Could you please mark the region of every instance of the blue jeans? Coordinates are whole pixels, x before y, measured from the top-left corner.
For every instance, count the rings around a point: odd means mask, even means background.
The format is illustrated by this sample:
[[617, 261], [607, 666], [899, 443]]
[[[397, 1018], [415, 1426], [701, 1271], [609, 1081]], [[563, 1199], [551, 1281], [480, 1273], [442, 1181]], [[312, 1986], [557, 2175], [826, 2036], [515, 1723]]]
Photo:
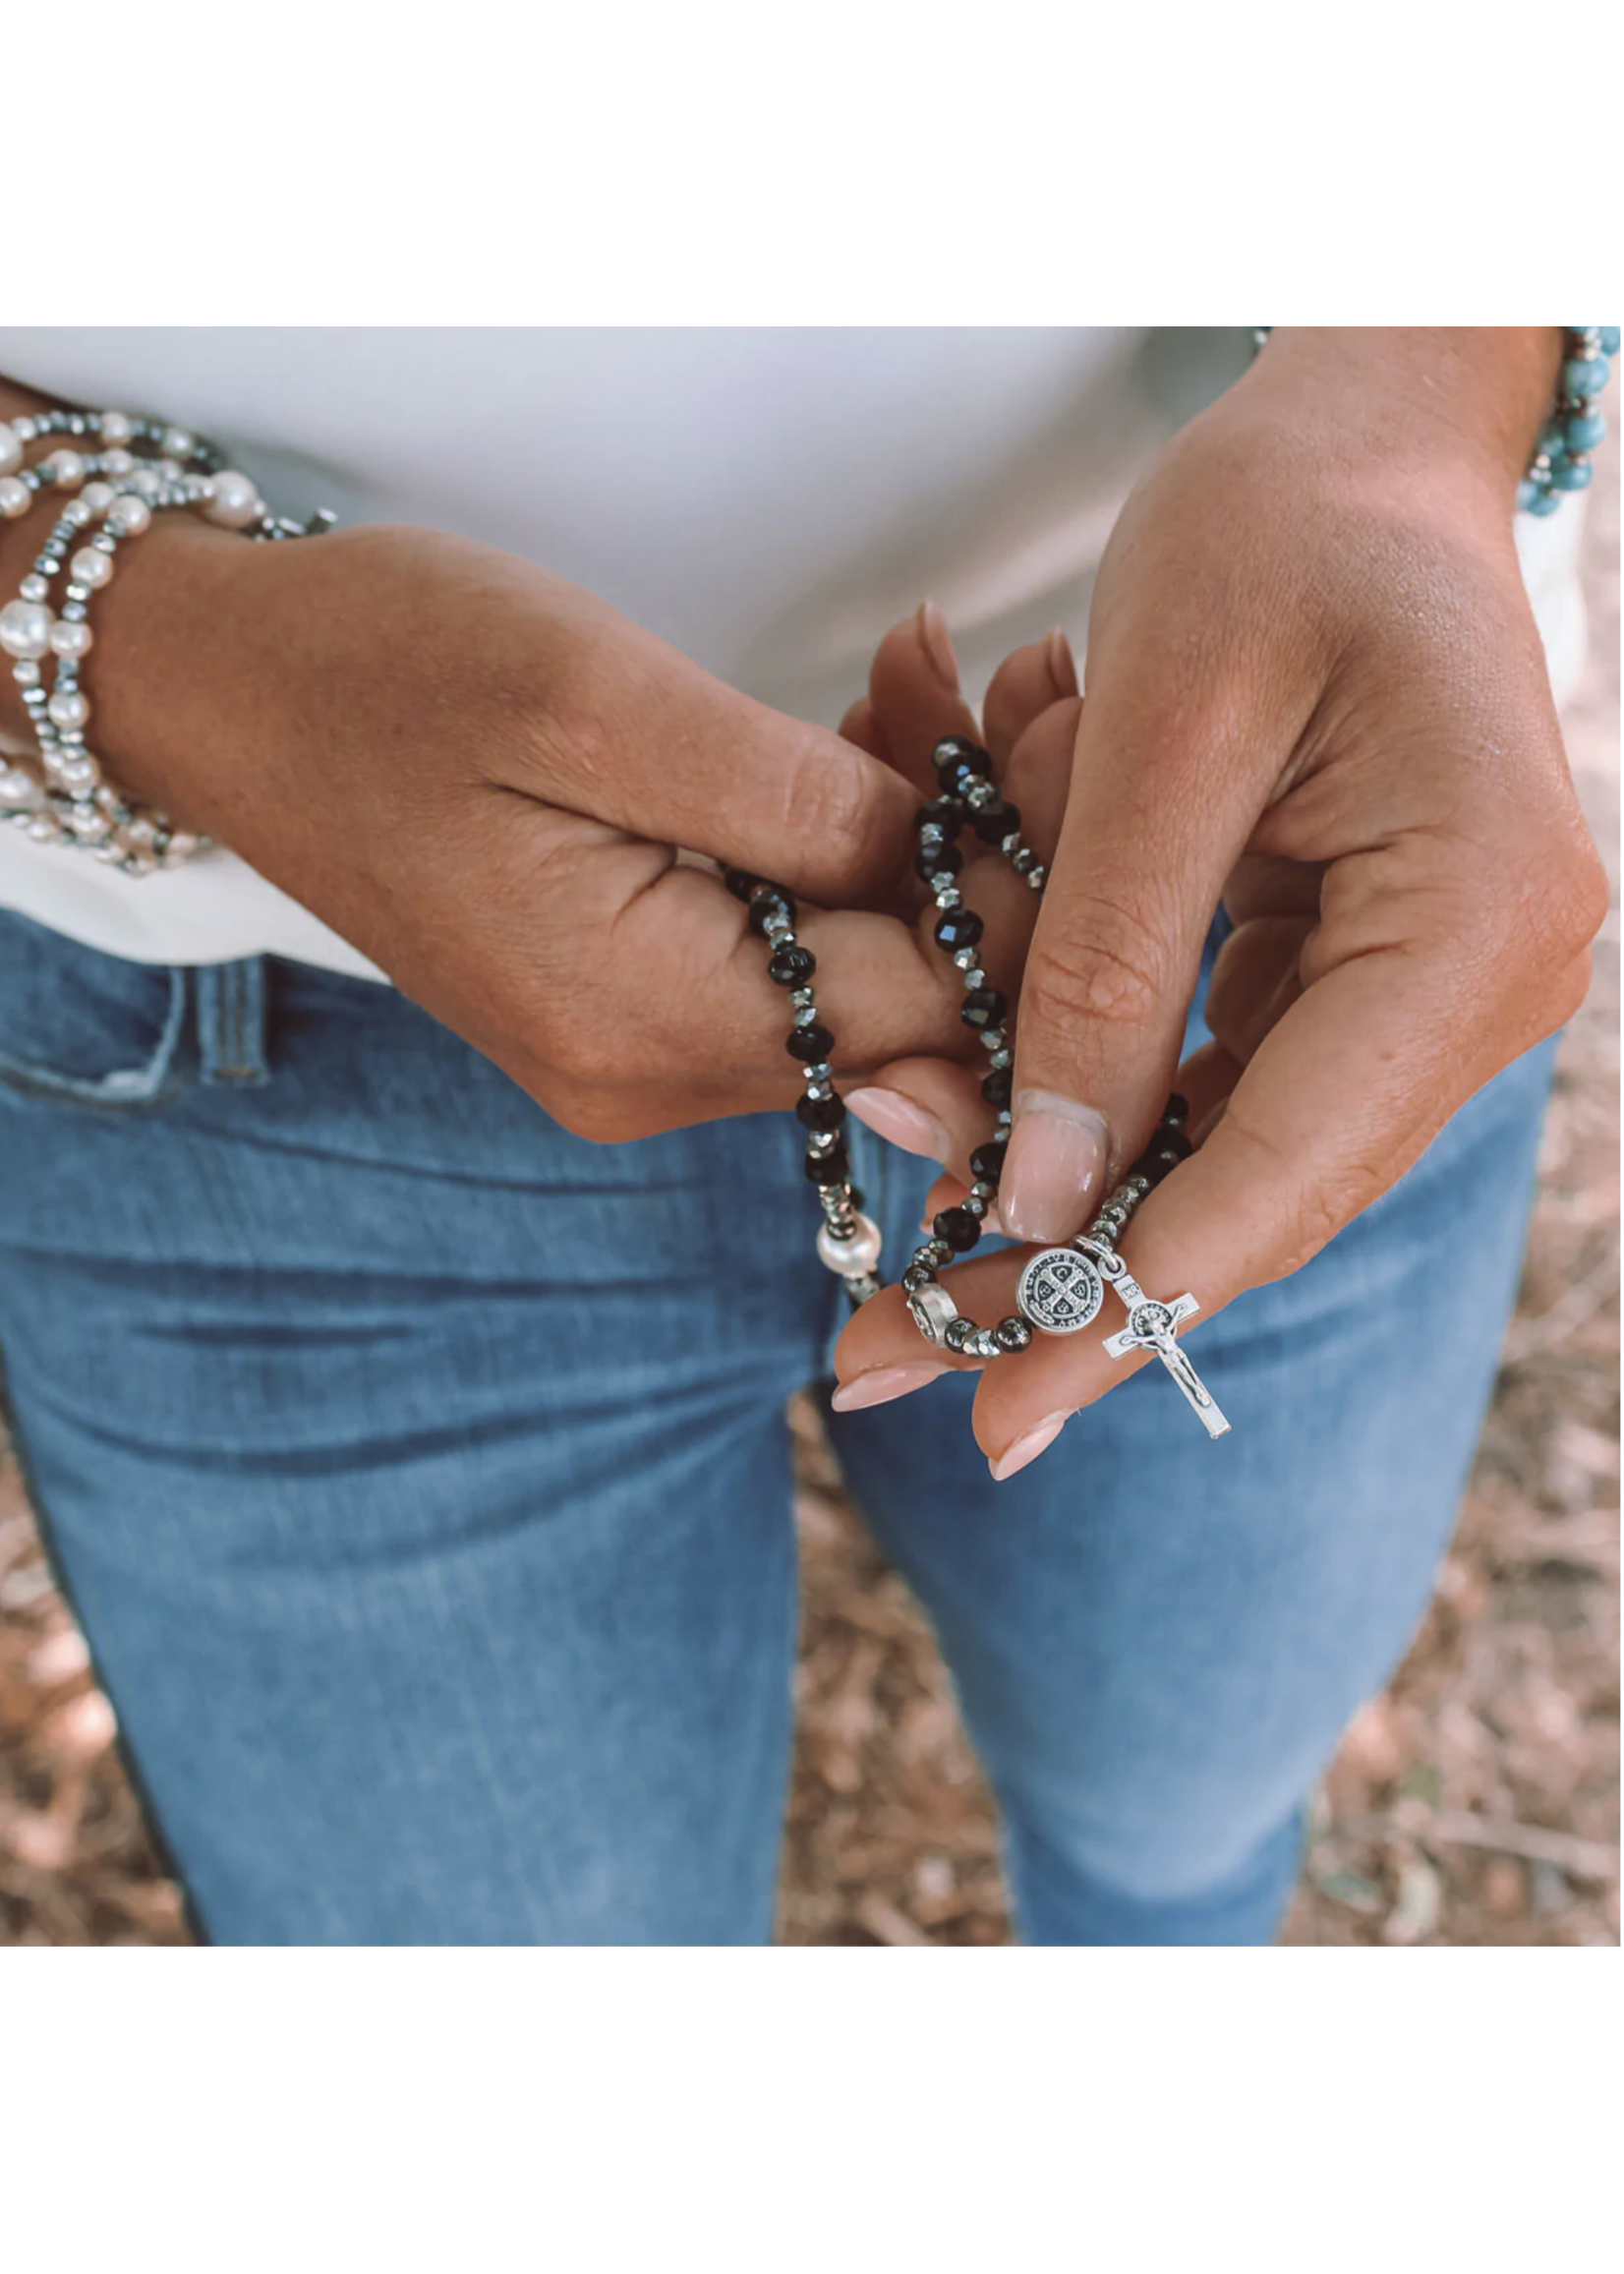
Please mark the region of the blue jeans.
[[[143, 1784], [206, 1934], [232, 1944], [735, 1944], [770, 1934], [789, 1737], [796, 1600], [784, 1399], [827, 1373], [844, 1298], [811, 1253], [815, 1215], [790, 1116], [754, 1117], [613, 1148], [575, 1139], [457, 1038], [386, 989], [261, 960], [189, 972], [130, 964], [0, 914], [0, 1339], [18, 1450]], [[971, 1439], [963, 1378], [830, 1425], [853, 1495], [933, 1618], [1001, 1804], [1021, 1932], [1047, 1944], [1257, 1944], [1269, 1938], [1294, 1882], [1303, 1801], [1349, 1715], [1390, 1670], [1422, 1608], [1477, 1434], [1518, 1268], [1550, 1053], [1538, 1051], [1479, 1095], [1406, 1180], [1307, 1268], [1196, 1328], [1198, 1361], [1235, 1429], [1211, 1446], [1156, 1370], [1123, 1384], [1028, 1472], [995, 1487]], [[928, 1171], [857, 1129], [858, 1173], [895, 1259], [917, 1221]]]

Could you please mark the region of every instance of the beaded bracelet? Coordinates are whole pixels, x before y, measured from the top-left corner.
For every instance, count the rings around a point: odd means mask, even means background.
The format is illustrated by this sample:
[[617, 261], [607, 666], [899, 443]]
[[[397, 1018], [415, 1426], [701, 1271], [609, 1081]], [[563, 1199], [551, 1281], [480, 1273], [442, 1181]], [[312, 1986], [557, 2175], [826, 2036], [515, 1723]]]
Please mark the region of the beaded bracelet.
[[[914, 864], [937, 907], [936, 941], [958, 969], [965, 992], [959, 1015], [989, 1052], [991, 1068], [979, 1086], [996, 1115], [995, 1133], [969, 1156], [974, 1180], [963, 1200], [935, 1214], [931, 1237], [916, 1249], [901, 1279], [912, 1320], [928, 1345], [986, 1362], [1029, 1348], [1034, 1330], [1059, 1335], [1078, 1332], [1096, 1317], [1109, 1285], [1128, 1308], [1127, 1325], [1103, 1346], [1113, 1359], [1143, 1349], [1159, 1358], [1213, 1439], [1230, 1426], [1177, 1341], [1178, 1328], [1201, 1308], [1193, 1294], [1164, 1304], [1147, 1297], [1117, 1251], [1119, 1236], [1145, 1195], [1190, 1152], [1185, 1100], [1171, 1096], [1152, 1139], [1083, 1232], [1067, 1245], [1041, 1250], [1027, 1260], [1016, 1287], [1017, 1312], [989, 1329], [962, 1316], [939, 1276], [943, 1268], [977, 1245], [997, 1196], [1010, 1131], [1013, 1061], [1007, 997], [989, 984], [979, 958], [983, 919], [963, 903], [958, 838], [967, 825], [1041, 895], [1047, 872], [1020, 837], [1020, 814], [993, 785], [988, 753], [960, 736], [949, 736], [933, 752], [941, 792], [916, 815], [918, 849]], [[853, 1310], [880, 1292], [881, 1230], [862, 1210], [842, 1134], [847, 1109], [833, 1085], [834, 1033], [821, 1020], [814, 988], [815, 956], [794, 934], [795, 901], [780, 886], [730, 867], [724, 872], [728, 889], [748, 904], [750, 926], [769, 944], [768, 976], [788, 991], [793, 1023], [785, 1047], [802, 1065], [807, 1087], [795, 1110], [808, 1134], [805, 1173], [818, 1191], [825, 1220], [816, 1240], [819, 1258], [842, 1279]]]
[[[44, 766], [44, 787], [27, 771], [0, 763], [0, 818], [9, 819], [37, 842], [87, 849], [133, 877], [177, 864], [208, 842], [171, 827], [163, 813], [130, 802], [109, 785], [84, 738], [91, 708], [80, 685], [80, 666], [94, 642], [88, 614], [92, 595], [109, 583], [119, 544], [145, 533], [158, 512], [196, 507], [210, 521], [264, 542], [319, 532], [333, 522], [324, 510], [306, 524], [269, 513], [250, 477], [229, 468], [220, 447], [171, 423], [110, 411], [52, 409], [0, 424], [0, 516], [19, 519], [51, 491], [78, 492], [64, 504], [15, 601], [0, 612], [0, 645], [11, 657]], [[87, 452], [65, 445], [26, 467], [27, 444], [57, 436], [105, 445]], [[60, 615], [50, 608], [53, 581], [67, 564], [68, 583]], [[47, 690], [40, 670], [47, 660], [54, 663], [54, 681]]]
[[[1610, 378], [1611, 360], [1619, 351], [1621, 333], [1618, 327], [1571, 327], [1564, 330], [1564, 360], [1552, 410], [1516, 496], [1519, 508], [1542, 518], [1556, 511], [1564, 493], [1583, 491], [1593, 480], [1592, 454], [1607, 434], [1605, 418], [1595, 406]], [[1272, 327], [1251, 327], [1253, 353], [1260, 351]]]

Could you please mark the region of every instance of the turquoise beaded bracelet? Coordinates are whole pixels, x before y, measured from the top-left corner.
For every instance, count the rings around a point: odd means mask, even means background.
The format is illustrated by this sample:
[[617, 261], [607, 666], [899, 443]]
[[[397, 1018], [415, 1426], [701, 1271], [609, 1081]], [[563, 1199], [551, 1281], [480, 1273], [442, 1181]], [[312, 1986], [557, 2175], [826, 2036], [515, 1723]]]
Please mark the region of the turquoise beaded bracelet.
[[[1618, 327], [1569, 327], [1564, 330], [1564, 358], [1554, 405], [1516, 496], [1520, 508], [1541, 518], [1555, 512], [1564, 494], [1585, 490], [1593, 479], [1592, 455], [1606, 435], [1606, 422], [1597, 405], [1611, 373], [1611, 359], [1619, 353], [1621, 334]], [[1253, 352], [1260, 349], [1272, 327], [1252, 327]]]

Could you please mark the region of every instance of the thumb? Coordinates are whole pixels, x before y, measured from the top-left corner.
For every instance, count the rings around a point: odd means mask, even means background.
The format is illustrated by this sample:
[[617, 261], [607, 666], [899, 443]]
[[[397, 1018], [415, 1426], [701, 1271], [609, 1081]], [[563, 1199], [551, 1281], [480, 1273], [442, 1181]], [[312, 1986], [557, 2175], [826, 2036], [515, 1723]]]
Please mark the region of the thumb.
[[1262, 795], [1258, 755], [1270, 736], [1233, 704], [1191, 706], [1147, 651], [1141, 663], [1090, 685], [1078, 724], [1066, 816], [1022, 980], [1013, 1083], [1012, 1131], [1000, 1192], [1000, 1212], [1008, 1233], [1029, 1242], [1061, 1242], [1081, 1228], [1098, 1194], [1131, 1163], [1156, 1123], [1172, 1082], [1206, 934], [1228, 875], [1251, 833]]

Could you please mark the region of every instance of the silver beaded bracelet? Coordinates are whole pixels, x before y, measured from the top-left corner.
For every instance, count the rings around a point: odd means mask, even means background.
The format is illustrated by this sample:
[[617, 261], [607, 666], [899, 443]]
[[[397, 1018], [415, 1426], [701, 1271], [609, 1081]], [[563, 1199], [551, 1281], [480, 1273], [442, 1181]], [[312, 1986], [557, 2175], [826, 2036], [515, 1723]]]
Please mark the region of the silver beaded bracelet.
[[[0, 519], [21, 519], [46, 497], [66, 496], [17, 598], [0, 611], [0, 647], [10, 656], [42, 761], [43, 780], [0, 757], [0, 816], [39, 843], [86, 850], [131, 877], [177, 865], [208, 842], [173, 828], [164, 813], [131, 799], [111, 785], [86, 740], [91, 706], [80, 683], [82, 663], [93, 645], [92, 597], [110, 582], [120, 545], [145, 533], [157, 512], [186, 509], [261, 542], [316, 534], [333, 523], [325, 510], [306, 524], [270, 513], [250, 477], [230, 467], [218, 446], [172, 424], [111, 411], [54, 409], [0, 423]], [[29, 445], [59, 437], [69, 439], [29, 465]], [[54, 583], [66, 571], [61, 611], [52, 609]]]

